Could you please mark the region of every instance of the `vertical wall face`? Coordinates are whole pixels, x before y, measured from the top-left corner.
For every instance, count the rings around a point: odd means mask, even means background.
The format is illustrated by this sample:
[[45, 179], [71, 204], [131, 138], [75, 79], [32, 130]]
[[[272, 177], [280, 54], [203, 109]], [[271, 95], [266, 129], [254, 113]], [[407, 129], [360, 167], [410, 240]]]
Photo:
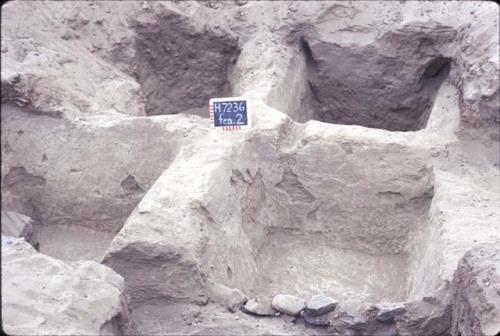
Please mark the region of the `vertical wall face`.
[[473, 14], [477, 15], [473, 21], [460, 30], [457, 40], [457, 52], [456, 62], [461, 71], [454, 73], [453, 80], [454, 84], [460, 89], [460, 113], [463, 126], [488, 128], [493, 126], [497, 137], [498, 124], [500, 119], [498, 106], [500, 97], [499, 91], [500, 85], [498, 79], [500, 75], [498, 61], [500, 35], [491, 33], [498, 30], [499, 20], [499, 9], [497, 4], [493, 2], [486, 2]]
[[135, 57], [132, 71], [141, 85], [142, 91], [146, 99], [146, 111], [147, 115], [170, 114], [184, 112], [206, 116], [206, 106], [209, 98], [227, 96], [231, 94], [231, 85], [228, 79], [229, 73], [239, 54], [237, 39], [224, 32], [217, 32], [206, 27], [202, 29], [191, 24], [186, 17], [177, 13], [166, 12], [152, 16], [151, 22], [133, 22], [136, 35], [135, 40]]
[[[422, 221], [422, 223], [411, 232], [411, 237], [408, 241], [408, 260], [407, 293], [408, 300], [418, 300], [437, 289], [441, 284], [442, 279], [440, 275], [443, 259], [442, 250], [441, 248], [443, 243], [440, 234], [442, 227], [442, 220], [439, 209], [436, 205], [436, 201], [432, 203], [427, 218]], [[438, 199], [440, 195], [434, 195]]]
[[[408, 231], [424, 222], [433, 194], [433, 174], [427, 163], [425, 153], [410, 150], [404, 146], [385, 142], [367, 144], [362, 140], [353, 138], [346, 140], [343, 135], [332, 134], [321, 141], [316, 140], [313, 135], [313, 125], [303, 130], [302, 140], [294, 149], [293, 153], [282, 153], [276, 148], [276, 156], [280, 158], [279, 166], [262, 163], [256, 179], [247, 192], [245, 208], [255, 216], [246, 216], [269, 229], [274, 227], [301, 232], [321, 232], [339, 247], [357, 249], [369, 254], [386, 253], [404, 253]], [[258, 152], [261, 140], [254, 139], [251, 146], [258, 146], [248, 151]]]
[[[101, 119], [101, 123], [84, 123], [76, 124], [70, 121], [43, 116], [34, 116], [22, 109], [3, 105], [2, 110], [2, 202], [3, 206], [30, 216], [45, 224], [77, 225], [110, 232], [117, 232], [122, 226], [127, 217], [154, 181], [175, 157], [178, 150], [178, 141], [173, 138], [158, 145], [157, 137], [163, 137], [171, 132], [177, 133], [174, 123], [164, 122], [158, 123], [151, 119], [143, 118], [125, 120], [118, 124], [113, 117]], [[154, 162], [150, 160], [150, 154], [155, 157]]]

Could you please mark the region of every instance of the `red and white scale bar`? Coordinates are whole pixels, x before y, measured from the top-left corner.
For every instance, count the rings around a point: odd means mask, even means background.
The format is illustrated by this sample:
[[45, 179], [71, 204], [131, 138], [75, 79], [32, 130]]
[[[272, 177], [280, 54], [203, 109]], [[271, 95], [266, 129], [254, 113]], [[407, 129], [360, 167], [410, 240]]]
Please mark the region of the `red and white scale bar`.
[[223, 130], [230, 131], [235, 130], [239, 130], [242, 128], [239, 126], [223, 126]]
[[214, 117], [213, 104], [209, 104], [209, 117], [211, 125], [214, 125]]
[[[209, 107], [209, 119], [211, 124], [214, 125], [214, 117], [213, 104], [210, 104]], [[241, 126], [223, 126], [222, 129], [228, 131], [236, 130], [240, 130], [241, 128]]]

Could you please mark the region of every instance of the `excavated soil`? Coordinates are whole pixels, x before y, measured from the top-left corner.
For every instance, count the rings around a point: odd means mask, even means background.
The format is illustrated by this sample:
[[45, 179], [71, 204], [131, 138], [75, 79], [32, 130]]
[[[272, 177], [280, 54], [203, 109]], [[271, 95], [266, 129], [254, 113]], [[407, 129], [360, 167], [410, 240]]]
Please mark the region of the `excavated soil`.
[[356, 251], [337, 248], [318, 233], [307, 237], [301, 235], [285, 234], [272, 234], [268, 237], [264, 247], [257, 258], [262, 273], [259, 277], [255, 292], [270, 295], [274, 293], [287, 292], [294, 294], [305, 295], [326, 293], [331, 296], [348, 300], [354, 298], [361, 301], [370, 302], [390, 301], [395, 302], [404, 301], [406, 297], [406, 291], [407, 261], [404, 255], [372, 255]]
[[107, 232], [89, 229], [84, 227], [75, 226], [53, 225], [44, 225], [39, 228], [38, 238], [40, 245], [40, 252], [52, 257], [68, 261], [85, 260], [101, 261], [110, 243], [114, 236], [114, 234]]
[[[498, 78], [498, 8], [491, 3], [361, 2], [273, 2], [233, 1], [103, 2], [11, 2], [2, 8], [2, 211], [8, 211], [8, 233], [2, 224], [2, 247], [9, 255], [1, 260], [11, 278], [2, 278], [2, 290], [11, 293], [2, 303], [5, 332], [64, 334], [67, 315], [72, 319], [66, 330], [79, 334], [263, 335], [493, 335], [500, 332], [500, 298], [498, 290], [500, 229]], [[253, 298], [270, 302], [278, 294], [293, 295], [307, 303], [315, 294], [337, 299], [338, 306], [318, 323], [303, 312], [295, 317], [280, 311], [263, 318], [240, 307]], [[212, 128], [207, 117], [210, 97], [246, 96], [253, 124], [248, 129], [230, 132]], [[50, 313], [62, 299], [53, 285], [36, 288], [39, 280], [76, 293], [60, 314]], [[25, 236], [27, 222], [36, 252], [10, 236]], [[37, 267], [38, 278], [15, 284]], [[91, 288], [100, 311], [86, 303]], [[67, 278], [51, 280], [51, 270]], [[106, 295], [99, 292], [100, 286], [109, 286]], [[28, 294], [35, 301], [20, 300]]]
[[[228, 78], [230, 70], [236, 62], [239, 52], [237, 40], [221, 33], [206, 29], [201, 31], [190, 24], [188, 19], [175, 14], [165, 15], [158, 14], [153, 21], [146, 24], [138, 22], [132, 23], [135, 31], [134, 43], [135, 55], [129, 68], [124, 70], [133, 75], [141, 86], [141, 90], [145, 98], [145, 111], [147, 115], [190, 113], [206, 117], [207, 101], [213, 97], [231, 96], [231, 84]], [[120, 54], [115, 51], [114, 58], [119, 60]]]

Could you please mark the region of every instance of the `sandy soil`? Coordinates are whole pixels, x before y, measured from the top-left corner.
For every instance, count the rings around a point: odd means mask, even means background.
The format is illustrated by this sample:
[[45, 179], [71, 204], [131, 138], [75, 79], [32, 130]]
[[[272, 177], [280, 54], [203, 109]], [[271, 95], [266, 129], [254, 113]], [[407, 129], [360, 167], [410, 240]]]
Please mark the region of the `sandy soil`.
[[52, 257], [67, 261], [90, 260], [100, 262], [104, 256], [105, 252], [114, 236], [112, 233], [99, 231], [83, 227], [74, 226], [52, 225], [42, 225], [39, 229], [40, 252]]
[[344, 307], [352, 309], [356, 306], [349, 306], [349, 301], [371, 303], [375, 303], [383, 301], [394, 302], [404, 301], [406, 294], [407, 261], [405, 257], [400, 255], [371, 255], [364, 253], [332, 247], [330, 243], [319, 235], [311, 237], [288, 235], [277, 235], [268, 238], [268, 243], [259, 254], [258, 261], [263, 276], [256, 287], [255, 292], [271, 296], [286, 292], [306, 298], [314, 294], [324, 294], [343, 300]]
[[[2, 313], [9, 318], [9, 332], [27, 334], [137, 334], [134, 323], [142, 334], [220, 334], [460, 336], [497, 334], [500, 309], [498, 285], [500, 236], [499, 35], [498, 7], [490, 2], [360, 1], [91, 1], [9, 2], [2, 7], [1, 209], [22, 215], [12, 215], [9, 235], [37, 237], [41, 254], [20, 240], [2, 239], [2, 283]], [[291, 316], [264, 318], [243, 314], [237, 307], [259, 294], [271, 299], [277, 293], [301, 296], [306, 301], [316, 294], [329, 295], [340, 302], [334, 311], [325, 316], [330, 325], [319, 328]], [[240, 132], [224, 132], [209, 125], [208, 100], [220, 96], [245, 96], [253, 126]]]

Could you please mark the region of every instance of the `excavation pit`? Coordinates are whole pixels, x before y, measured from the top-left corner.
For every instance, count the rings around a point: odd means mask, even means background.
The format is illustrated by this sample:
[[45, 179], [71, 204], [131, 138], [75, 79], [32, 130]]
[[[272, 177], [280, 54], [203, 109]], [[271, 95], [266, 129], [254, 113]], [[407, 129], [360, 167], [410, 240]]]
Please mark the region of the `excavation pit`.
[[135, 56], [130, 71], [141, 85], [141, 89], [145, 99], [145, 110], [147, 115], [186, 113], [208, 117], [207, 106], [209, 98], [230, 96], [232, 91], [230, 78], [232, 69], [237, 60], [240, 51], [237, 39], [226, 33], [215, 31], [207, 27], [201, 28], [193, 26], [187, 17], [174, 12], [166, 12], [153, 16], [152, 20], [145, 23], [134, 21], [136, 35], [134, 44]]
[[318, 294], [327, 295], [342, 300], [345, 306], [349, 301], [374, 303], [383, 301], [396, 302], [404, 301], [406, 297], [407, 257], [404, 253], [372, 255], [358, 251], [339, 248], [320, 233], [306, 234], [276, 233], [268, 235], [263, 249], [259, 253], [257, 259], [261, 275], [257, 285], [255, 291], [268, 296], [272, 296], [278, 293], [290, 293], [306, 298]]
[[[2, 317], [8, 334], [71, 334], [282, 335], [443, 335], [498, 334], [498, 309], [482, 309], [495, 306], [495, 248], [498, 244], [498, 157], [497, 114], [498, 72], [497, 49], [498, 7], [470, 2], [259, 2], [237, 1], [43, 2], [12, 2], [2, 8], [8, 13], [2, 23], [2, 91], [9, 93], [2, 100], [2, 209], [27, 215], [39, 224], [39, 254], [23, 242], [3, 237], [2, 269], [11, 270], [2, 276]], [[319, 327], [308, 310], [296, 317], [274, 313], [266, 303], [266, 319], [239, 310], [245, 298], [270, 300], [278, 294], [296, 295], [307, 301], [318, 293], [340, 301], [333, 312], [319, 318], [331, 325]], [[208, 99], [227, 96], [247, 97], [252, 126], [236, 132], [221, 132], [209, 126]]]
[[[241, 165], [219, 157], [212, 157], [208, 173], [195, 181], [184, 167], [196, 164], [198, 157], [180, 161], [160, 178], [136, 208], [111, 244], [103, 263], [123, 275], [129, 286], [132, 306], [137, 307], [153, 300], [205, 302], [203, 298], [218, 300], [211, 290], [213, 284], [239, 289], [249, 297], [264, 295], [270, 297], [282, 293], [309, 297], [316, 294], [327, 294], [343, 302], [344, 306], [356, 309], [366, 303], [373, 304], [384, 301], [401, 302], [410, 296], [413, 282], [425, 282], [436, 274], [419, 274], [418, 267], [422, 253], [431, 242], [417, 237], [429, 226], [427, 216], [433, 197], [433, 171], [427, 165], [427, 154], [390, 141], [381, 141], [356, 138], [354, 131], [349, 138], [341, 132], [329, 132], [328, 124], [307, 124], [292, 132], [296, 138], [295, 145], [285, 152], [281, 145], [273, 145], [273, 140], [258, 134], [250, 134], [242, 146]], [[188, 184], [190, 199], [171, 191]], [[149, 200], [160, 196], [176, 207], [165, 207]], [[160, 218], [172, 218], [181, 214], [182, 221], [161, 220]], [[204, 195], [211, 195], [209, 200], [203, 199]]]
[[387, 34], [378, 40], [363, 46], [341, 45], [320, 36], [292, 38], [292, 47], [296, 49], [296, 56], [290, 60], [288, 71], [282, 84], [270, 95], [269, 104], [282, 111], [286, 111], [293, 120], [300, 122], [315, 120], [335, 124], [356, 125], [393, 131], [415, 131], [425, 128], [441, 85], [448, 77], [452, 62], [451, 58], [445, 55], [445, 46], [455, 33], [440, 26], [436, 27], [429, 26], [429, 35], [416, 34], [411, 37], [414, 43], [408, 44], [406, 38], [415, 30], [411, 24]]
[[432, 242], [421, 238], [421, 233], [429, 226], [428, 214], [433, 196], [433, 172], [426, 164], [425, 154], [391, 142], [372, 143], [368, 148], [361, 139], [347, 142], [344, 134], [333, 133], [319, 141], [314, 134], [318, 130], [313, 124], [302, 130], [294, 151], [284, 154], [281, 149], [271, 146], [265, 137], [250, 137], [245, 144], [242, 156], [245, 162], [259, 162], [258, 166], [232, 166], [219, 169], [217, 186], [227, 183], [229, 189], [221, 195], [216, 189], [207, 192], [215, 198], [198, 210], [202, 234], [207, 234], [202, 264], [212, 282], [241, 290], [249, 297], [260, 295], [271, 297], [281, 293], [301, 296], [305, 299], [317, 294], [325, 294], [340, 300], [345, 307], [356, 309], [363, 305], [381, 302], [403, 302], [411, 296], [413, 282], [422, 283], [434, 278], [435, 274], [419, 274], [418, 269], [422, 253]]
[[[77, 127], [68, 122], [45, 116], [33, 116], [17, 107], [2, 104], [2, 147], [10, 149], [2, 156], [11, 161], [2, 168], [3, 207], [30, 217], [38, 222], [37, 229], [42, 253], [64, 260], [90, 260], [101, 261], [112, 239], [121, 229], [127, 218], [159, 175], [168, 167], [177, 154], [180, 136], [172, 135], [181, 129], [174, 126], [178, 122], [184, 124], [182, 116], [165, 116], [161, 122], [153, 118], [139, 118], [116, 124], [112, 118], [103, 117], [104, 124], [97, 127], [91, 124]], [[27, 151], [31, 151], [30, 160], [23, 166], [11, 163], [23, 157]], [[8, 136], [17, 136], [16, 141], [5, 141]], [[127, 153], [121, 158], [118, 153], [123, 150]], [[185, 115], [187, 121], [195, 118]], [[52, 136], [55, 130], [60, 136]], [[46, 140], [38, 142], [39, 137]]]
[[[248, 244], [241, 243], [238, 259], [225, 267], [231, 270], [229, 277], [226, 271], [224, 280], [230, 286], [241, 287], [254, 295], [265, 295], [271, 297], [280, 293], [287, 293], [306, 298], [318, 294], [325, 294], [341, 300], [345, 307], [358, 308], [362, 303], [399, 302], [407, 300], [410, 291], [408, 284], [413, 274], [412, 267], [413, 259], [419, 256], [412, 236], [426, 226], [426, 217], [432, 198], [432, 179], [430, 170], [423, 169], [407, 176], [392, 177], [405, 182], [406, 186], [398, 186], [399, 191], [391, 191], [389, 185], [396, 180], [389, 179], [384, 187], [383, 177], [371, 185], [365, 180], [352, 184], [343, 184], [336, 180], [323, 179], [314, 181], [309, 180], [316, 172], [287, 167], [281, 181], [274, 185], [265, 179], [265, 173], [258, 172], [253, 178], [242, 201], [242, 228], [248, 239]], [[363, 194], [371, 203], [358, 204], [356, 200]], [[252, 273], [240, 266], [253, 263], [255, 267]], [[237, 261], [245, 258], [241, 254], [252, 256], [248, 264]], [[242, 246], [248, 246], [250, 250], [242, 251]], [[295, 175], [292, 170], [303, 172]], [[247, 278], [254, 279], [248, 283]]]

